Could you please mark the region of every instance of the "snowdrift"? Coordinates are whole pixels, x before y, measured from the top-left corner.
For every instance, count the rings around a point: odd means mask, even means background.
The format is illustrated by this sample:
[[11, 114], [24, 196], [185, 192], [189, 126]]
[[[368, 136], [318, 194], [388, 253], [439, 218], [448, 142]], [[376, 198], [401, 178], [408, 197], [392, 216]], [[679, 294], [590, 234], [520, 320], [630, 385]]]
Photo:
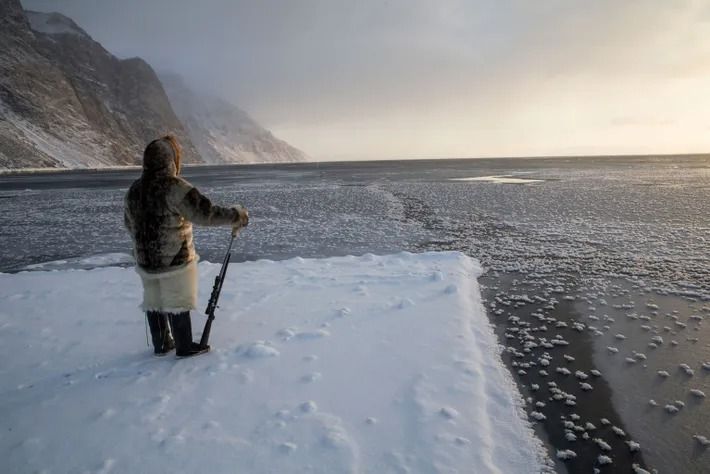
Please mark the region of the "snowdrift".
[[[212, 353], [192, 359], [155, 358], [146, 344], [138, 275], [129, 267], [0, 274], [0, 446], [4, 472], [161, 472], [260, 473], [265, 472], [380, 473], [393, 472], [530, 473], [545, 470], [545, 452], [525, 419], [517, 389], [501, 361], [496, 340], [483, 309], [476, 277], [482, 272], [477, 262], [459, 253], [399, 254], [395, 255], [239, 263], [231, 265], [212, 333]], [[218, 264], [200, 263], [201, 301], [206, 302]], [[196, 340], [205, 317], [192, 316]]]

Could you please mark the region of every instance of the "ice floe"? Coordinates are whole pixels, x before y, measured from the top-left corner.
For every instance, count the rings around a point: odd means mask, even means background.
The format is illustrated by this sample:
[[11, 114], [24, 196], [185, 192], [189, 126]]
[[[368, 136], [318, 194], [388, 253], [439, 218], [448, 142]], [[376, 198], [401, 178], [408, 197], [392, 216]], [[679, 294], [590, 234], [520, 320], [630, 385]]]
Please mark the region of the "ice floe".
[[[547, 456], [529, 423], [516, 385], [501, 359], [498, 343], [484, 311], [476, 278], [482, 273], [477, 262], [458, 253], [405, 254], [235, 263], [229, 268], [211, 337], [212, 352], [192, 359], [154, 358], [146, 346], [143, 316], [139, 310], [141, 283], [133, 269], [116, 267], [0, 275], [0, 358], [5, 361], [0, 386], [3, 426], [12, 428], [0, 436], [4, 471], [113, 472], [340, 472], [418, 472], [430, 470], [434, 459], [442, 472], [469, 472], [472, 465], [484, 472], [524, 473], [545, 471]], [[219, 265], [199, 263], [200, 301], [206, 301]], [[197, 340], [205, 317], [195, 311], [192, 322]], [[67, 446], [91, 446], [67, 455]], [[446, 292], [447, 285], [456, 285], [458, 292]], [[444, 278], [429, 278], [438, 271]]]

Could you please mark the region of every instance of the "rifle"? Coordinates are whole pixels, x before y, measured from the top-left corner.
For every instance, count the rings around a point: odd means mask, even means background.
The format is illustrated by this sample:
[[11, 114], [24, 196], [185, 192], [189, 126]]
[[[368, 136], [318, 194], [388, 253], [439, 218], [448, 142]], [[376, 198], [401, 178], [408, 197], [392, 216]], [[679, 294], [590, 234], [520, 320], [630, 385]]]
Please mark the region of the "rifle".
[[238, 230], [233, 230], [227, 251], [222, 263], [222, 266], [218, 275], [216, 276], [210, 298], [205, 312], [207, 318], [200, 341], [200, 347], [206, 347], [209, 339], [212, 323], [215, 317], [214, 313], [218, 306], [217, 303], [219, 298], [226, 273], [231, 257], [231, 250], [233, 242], [238, 233]]

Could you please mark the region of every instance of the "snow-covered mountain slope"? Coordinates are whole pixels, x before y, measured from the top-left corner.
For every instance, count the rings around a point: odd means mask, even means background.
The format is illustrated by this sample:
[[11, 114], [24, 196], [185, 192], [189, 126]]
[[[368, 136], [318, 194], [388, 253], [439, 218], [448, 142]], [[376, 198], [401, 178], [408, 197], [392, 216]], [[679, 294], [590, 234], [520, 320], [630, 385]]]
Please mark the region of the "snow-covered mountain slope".
[[23, 11], [19, 0], [0, 0], [0, 85], [0, 168], [38, 167], [85, 167], [136, 164], [146, 143], [157, 136], [170, 131], [182, 138], [186, 162], [199, 162], [199, 158], [182, 125], [175, 115], [156, 75], [148, 64], [137, 58], [120, 60], [108, 52], [70, 19], [62, 15]]
[[84, 31], [71, 19], [63, 15], [56, 13], [47, 13], [27, 11], [25, 13], [30, 24], [31, 29], [36, 32], [52, 35], [61, 34], [69, 34], [90, 39], [89, 35]]
[[176, 114], [185, 126], [192, 141], [206, 163], [225, 163], [298, 162], [307, 160], [307, 156], [301, 151], [279, 139], [252, 119], [246, 112], [219, 98], [197, 93], [186, 85], [180, 77], [174, 74], [167, 73], [159, 75]]
[[[0, 274], [0, 389], [2, 434], [0, 441], [4, 472], [91, 472], [335, 473], [441, 472], [527, 474], [546, 470], [542, 446], [525, 419], [518, 390], [502, 363], [497, 342], [482, 305], [476, 278], [481, 272], [478, 263], [460, 253], [400, 254], [395, 255], [246, 262], [230, 266], [212, 333], [212, 353], [192, 359], [154, 358], [145, 341], [143, 316], [138, 309], [141, 289], [138, 276], [131, 267]], [[206, 302], [218, 264], [200, 263], [200, 300]], [[194, 316], [195, 339], [205, 318]]]
[[[23, 11], [19, 0], [0, 0], [0, 154], [0, 169], [57, 167], [64, 168], [99, 167], [139, 164], [144, 146], [151, 140], [167, 133], [178, 135], [183, 148], [184, 163], [219, 163], [304, 161], [303, 153], [278, 139], [238, 109], [217, 99], [204, 100], [191, 92], [172, 96], [186, 124], [178, 118], [161, 82], [149, 64], [139, 58], [119, 59], [106, 50], [72, 20], [60, 14]], [[190, 138], [195, 138], [200, 154]]]

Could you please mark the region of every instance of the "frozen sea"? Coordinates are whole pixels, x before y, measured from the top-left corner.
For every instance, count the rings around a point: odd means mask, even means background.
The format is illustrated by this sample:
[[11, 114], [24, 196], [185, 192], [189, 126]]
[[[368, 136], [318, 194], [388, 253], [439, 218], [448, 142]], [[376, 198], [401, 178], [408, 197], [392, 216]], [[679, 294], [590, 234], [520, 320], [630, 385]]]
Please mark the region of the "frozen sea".
[[[480, 260], [487, 271], [481, 281], [492, 321], [505, 348], [505, 358], [530, 408], [545, 416], [537, 424], [539, 435], [549, 443], [553, 457], [558, 450], [574, 450], [578, 458], [557, 464], [559, 472], [591, 472], [594, 466], [608, 472], [631, 472], [633, 464], [651, 471], [695, 473], [710, 472], [710, 450], [701, 440], [710, 437], [710, 401], [698, 394], [710, 394], [710, 223], [710, 157], [679, 156], [675, 157], [632, 157], [408, 161], [189, 168], [183, 174], [217, 203], [243, 203], [250, 208], [251, 224], [236, 243], [235, 261], [391, 253], [400, 251], [459, 250]], [[0, 176], [0, 272], [128, 264], [130, 244], [122, 225], [122, 196], [139, 170], [122, 171], [85, 171]], [[196, 243], [202, 259], [220, 262], [228, 237], [226, 229], [196, 229]], [[608, 455], [614, 464], [600, 466], [598, 455]], [[631, 453], [629, 440], [640, 443], [640, 451]]]

